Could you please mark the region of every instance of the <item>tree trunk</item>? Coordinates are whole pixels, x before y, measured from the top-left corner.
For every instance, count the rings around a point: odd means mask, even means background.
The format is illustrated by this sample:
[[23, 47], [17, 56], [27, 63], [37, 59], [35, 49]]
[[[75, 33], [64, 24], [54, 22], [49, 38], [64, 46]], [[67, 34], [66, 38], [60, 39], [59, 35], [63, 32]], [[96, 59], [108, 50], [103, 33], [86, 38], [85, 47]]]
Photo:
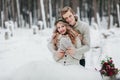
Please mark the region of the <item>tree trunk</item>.
[[3, 29], [4, 19], [4, 0], [1, 0], [0, 4], [0, 8], [1, 20], [1, 25]]
[[117, 7], [116, 11], [117, 9], [117, 15], [116, 13], [117, 17], [117, 25], [118, 23], [117, 27], [120, 27], [120, 9], [119, 0], [116, 0], [116, 9]]
[[84, 3], [83, 8], [83, 16], [85, 19], [86, 15], [86, 11], [85, 7], [86, 9], [86, 4], [85, 0], [83, 0], [83, 5]]
[[44, 7], [43, 0], [40, 0], [41, 8], [42, 16], [44, 28], [47, 28], [46, 24], [45, 11]]
[[28, 19], [29, 24], [29, 28], [33, 27], [32, 26], [31, 24], [32, 22], [31, 23], [32, 19], [31, 14], [32, 16], [31, 7], [31, 2], [32, 1], [28, 0], [28, 5], [29, 17], [29, 21]]
[[108, 29], [110, 29], [110, 0], [108, 0]]
[[82, 5], [83, 1], [81, 0], [79, 0], [79, 2], [80, 6], [79, 4], [80, 10], [80, 20], [82, 20], [82, 10], [83, 12]]
[[59, 0], [61, 1], [60, 4], [60, 9], [64, 8], [63, 7], [63, 3], [64, 5], [63, 1], [65, 0]]
[[97, 11], [96, 0], [93, 0], [93, 4], [94, 16], [94, 20], [97, 24], [97, 17], [96, 13]]
[[56, 19], [60, 18], [59, 17], [59, 13], [58, 9], [59, 7], [58, 6], [58, 2], [56, 2]]
[[20, 8], [19, 3], [20, 5], [19, 0], [16, 0], [17, 7], [17, 11], [18, 21], [18, 27], [21, 27], [20, 14]]
[[92, 0], [88, 0], [87, 5], [88, 3], [87, 15], [89, 21], [89, 25], [91, 25], [92, 17], [92, 10], [93, 12], [92, 7]]
[[72, 7], [72, 8], [75, 12], [76, 13], [77, 13], [78, 1], [79, 0], [71, 0], [71, 3], [70, 3]]
[[37, 21], [37, 14], [36, 3], [37, 5], [36, 0], [32, 1], [34, 2], [33, 6], [34, 4], [33, 13], [33, 23], [34, 25]]
[[7, 21], [8, 19], [8, 11], [7, 4], [7, 0], [4, 1], [5, 4], [4, 7], [5, 5], [4, 10], [4, 21]]
[[40, 0], [36, 0], [39, 2], [37, 2], [38, 6], [38, 20], [42, 20], [41, 10], [40, 1]]
[[2, 7], [2, 3], [1, 5], [2, 1], [3, 0], [0, 0], [0, 27], [1, 25], [1, 19]]
[[32, 28], [32, 12], [29, 12], [29, 28]]
[[[49, 26], [52, 27], [53, 26], [52, 21], [52, 11], [51, 0], [49, 0], [49, 12], [50, 18], [50, 22]], [[62, 1], [63, 1], [64, 0], [62, 0]]]
[[49, 6], [48, 2], [49, 4], [48, 0], [44, 0], [46, 1], [43, 0], [43, 1], [45, 12], [45, 17], [46, 23], [46, 27], [48, 27], [49, 23], [49, 14], [48, 16], [49, 13], [48, 4]]
[[104, 1], [100, 0], [99, 7], [100, 5], [99, 10], [100, 19], [102, 22], [103, 10], [102, 12], [103, 8], [103, 2]]
[[2, 10], [2, 0], [0, 0], [0, 13]]
[[14, 0], [12, 0], [11, 4], [12, 2], [12, 14], [13, 20], [15, 23], [15, 17], [16, 19], [15, 13], [14, 4]]

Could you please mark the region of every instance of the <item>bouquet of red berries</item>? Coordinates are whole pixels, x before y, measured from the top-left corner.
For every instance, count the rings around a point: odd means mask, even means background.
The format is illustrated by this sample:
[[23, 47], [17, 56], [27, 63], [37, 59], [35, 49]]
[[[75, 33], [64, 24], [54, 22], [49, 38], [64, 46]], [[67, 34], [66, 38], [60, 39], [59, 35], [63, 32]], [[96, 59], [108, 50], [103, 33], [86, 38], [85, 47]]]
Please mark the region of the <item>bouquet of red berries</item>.
[[110, 76], [108, 77], [116, 76], [117, 75], [119, 71], [117, 67], [116, 69], [115, 66], [111, 57], [107, 57], [107, 59], [106, 60], [102, 60], [101, 62], [102, 68], [101, 66], [100, 72], [103, 77], [103, 75], [106, 76]]

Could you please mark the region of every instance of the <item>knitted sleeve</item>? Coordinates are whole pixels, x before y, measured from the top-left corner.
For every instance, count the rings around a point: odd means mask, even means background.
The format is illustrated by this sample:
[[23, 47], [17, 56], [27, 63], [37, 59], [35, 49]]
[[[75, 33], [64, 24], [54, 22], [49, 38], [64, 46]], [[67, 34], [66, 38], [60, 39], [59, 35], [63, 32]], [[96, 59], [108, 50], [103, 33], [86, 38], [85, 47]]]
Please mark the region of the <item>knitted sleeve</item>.
[[81, 53], [83, 53], [87, 52], [90, 48], [90, 34], [89, 25], [85, 23], [81, 23], [80, 27], [79, 25], [77, 29], [80, 31], [83, 37], [82, 43], [83, 42], [85, 43], [81, 46], [83, 47], [78, 48], [77, 51]]
[[61, 59], [57, 57], [57, 50], [54, 49], [54, 46], [52, 42], [53, 41], [49, 41], [47, 47], [48, 45], [48, 48], [51, 52], [55, 61], [59, 61]]

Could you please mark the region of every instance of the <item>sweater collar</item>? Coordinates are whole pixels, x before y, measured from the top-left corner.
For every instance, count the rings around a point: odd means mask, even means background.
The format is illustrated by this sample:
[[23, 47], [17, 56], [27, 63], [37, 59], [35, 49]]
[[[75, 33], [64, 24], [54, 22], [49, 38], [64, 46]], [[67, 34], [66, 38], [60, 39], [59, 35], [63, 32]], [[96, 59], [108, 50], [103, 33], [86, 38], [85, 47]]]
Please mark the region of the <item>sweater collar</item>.
[[77, 20], [75, 25], [72, 27], [75, 28], [78, 26], [78, 20]]

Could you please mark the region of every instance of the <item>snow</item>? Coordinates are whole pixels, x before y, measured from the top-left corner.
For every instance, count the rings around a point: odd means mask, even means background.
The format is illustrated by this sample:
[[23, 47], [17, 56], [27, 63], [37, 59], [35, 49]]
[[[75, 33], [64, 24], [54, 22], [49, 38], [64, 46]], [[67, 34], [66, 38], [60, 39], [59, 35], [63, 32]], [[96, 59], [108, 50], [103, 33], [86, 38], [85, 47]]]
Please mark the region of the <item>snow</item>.
[[[64, 66], [54, 61], [50, 51], [48, 50], [47, 45], [49, 39], [51, 35], [53, 29], [50, 29], [46, 28], [45, 30], [41, 30], [35, 35], [33, 34], [33, 30], [31, 29], [15, 29], [14, 32], [14, 36], [7, 40], [5, 40], [3, 36], [5, 31], [3, 30], [0, 31], [0, 80], [102, 80], [101, 76], [99, 72], [95, 70], [95, 68], [99, 69], [100, 65], [100, 60], [106, 56], [111, 56], [113, 59], [116, 67], [120, 68], [120, 63], [119, 65], [120, 59], [120, 52], [119, 48], [120, 44], [120, 29], [118, 28], [114, 28], [107, 32], [107, 30], [102, 31], [98, 31], [94, 30], [91, 28], [91, 39], [92, 37], [91, 46], [92, 44], [91, 49], [87, 54], [86, 52], [86, 67], [84, 68], [81, 66], [76, 65]], [[115, 34], [109, 36], [105, 39], [102, 37], [100, 37], [102, 33], [106, 34], [110, 32], [111, 31]], [[96, 46], [100, 46], [102, 48], [99, 48], [95, 49]], [[117, 76], [120, 77], [120, 75]], [[96, 42], [99, 41], [98, 43]]]

